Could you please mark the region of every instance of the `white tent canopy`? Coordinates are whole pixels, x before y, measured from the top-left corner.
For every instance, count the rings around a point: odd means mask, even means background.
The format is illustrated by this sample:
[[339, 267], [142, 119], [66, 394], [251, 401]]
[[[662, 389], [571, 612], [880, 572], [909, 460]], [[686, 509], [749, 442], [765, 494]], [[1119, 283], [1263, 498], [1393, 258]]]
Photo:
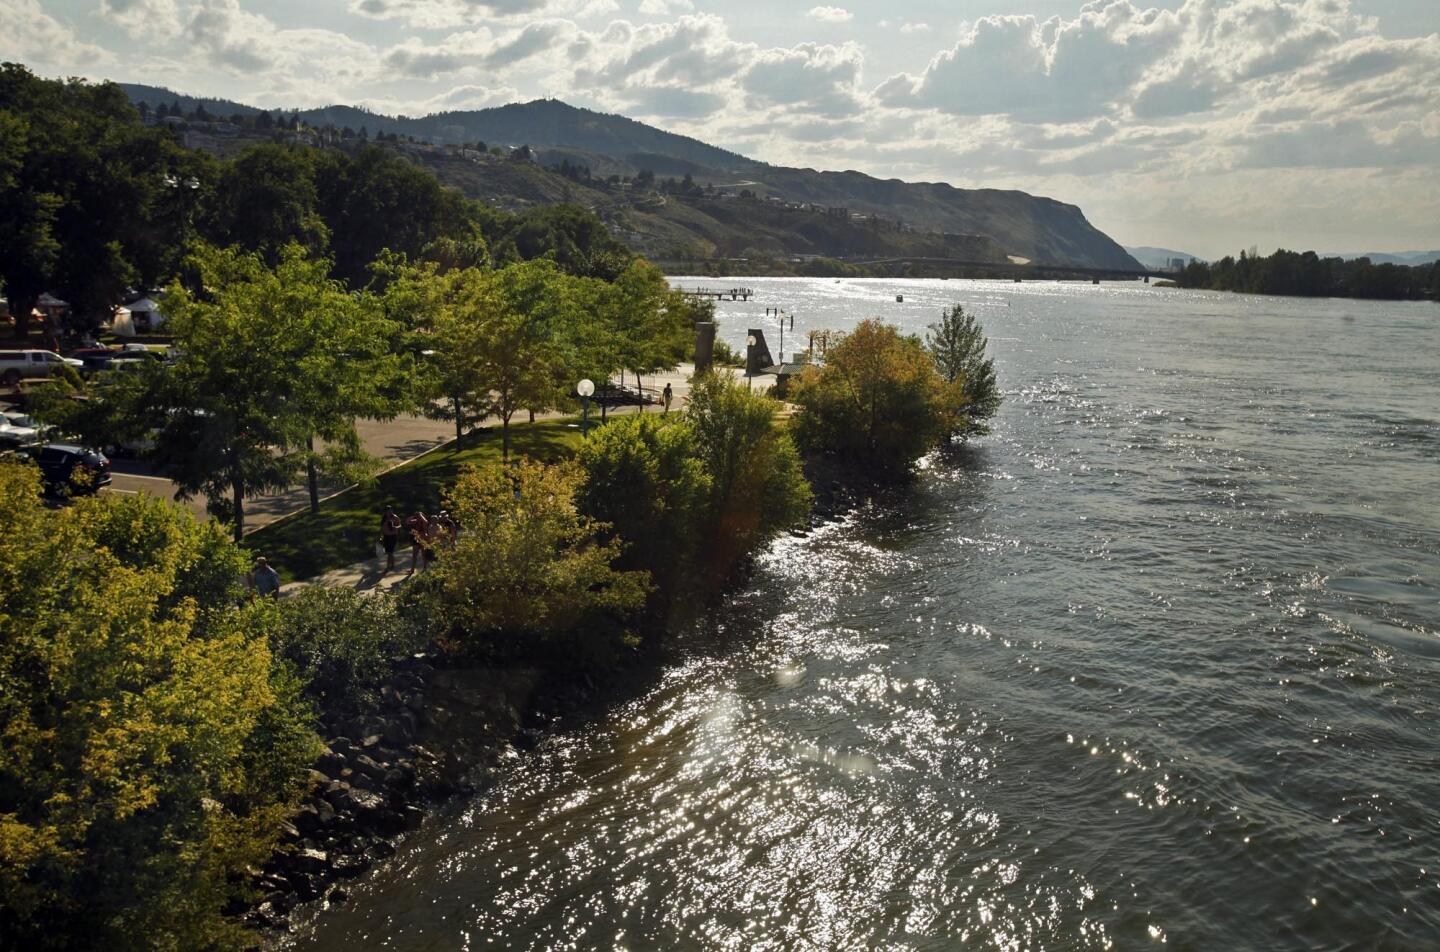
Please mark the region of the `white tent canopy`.
[[115, 333], [130, 336], [147, 333], [161, 326], [164, 320], [159, 304], [149, 297], [144, 297], [126, 306], [130, 317], [128, 334], [120, 329], [120, 320], [118, 311], [115, 325]]
[[115, 309], [111, 324], [112, 333], [125, 337], [135, 336], [135, 329], [133, 325], [132, 313], [129, 308], [121, 306]]

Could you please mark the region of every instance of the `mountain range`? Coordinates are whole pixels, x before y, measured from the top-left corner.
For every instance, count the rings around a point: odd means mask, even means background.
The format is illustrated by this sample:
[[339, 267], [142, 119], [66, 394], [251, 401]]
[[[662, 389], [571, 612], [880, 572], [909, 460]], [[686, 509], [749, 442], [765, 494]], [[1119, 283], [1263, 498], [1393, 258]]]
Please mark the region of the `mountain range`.
[[[906, 256], [997, 262], [1016, 256], [1041, 264], [1140, 271], [1140, 264], [1116, 242], [1089, 223], [1078, 206], [1013, 190], [955, 188], [947, 184], [881, 179], [855, 171], [824, 171], [771, 165], [686, 136], [671, 133], [628, 118], [575, 107], [551, 98], [481, 110], [445, 112], [422, 117], [386, 116], [348, 105], [294, 111], [307, 126], [391, 134], [434, 146], [529, 146], [536, 161], [529, 169], [470, 150], [410, 149], [415, 160], [431, 166], [444, 182], [501, 207], [574, 200], [602, 213], [616, 233], [646, 254], [677, 257], [812, 255], [855, 259]], [[619, 201], [604, 181], [612, 176], [633, 177], [645, 171], [662, 178], [690, 176], [696, 193], [655, 202]], [[177, 103], [188, 112], [200, 106], [215, 116], [255, 115], [258, 108], [231, 101], [190, 97], [157, 87], [120, 83], [132, 100], [156, 108]], [[563, 177], [553, 170], [565, 163], [586, 175]]]
[[1350, 253], [1323, 253], [1321, 257], [1338, 257], [1350, 260], [1361, 258], [1368, 258], [1375, 264], [1394, 264], [1408, 266], [1421, 266], [1440, 261], [1440, 250], [1384, 253], [1380, 252]]

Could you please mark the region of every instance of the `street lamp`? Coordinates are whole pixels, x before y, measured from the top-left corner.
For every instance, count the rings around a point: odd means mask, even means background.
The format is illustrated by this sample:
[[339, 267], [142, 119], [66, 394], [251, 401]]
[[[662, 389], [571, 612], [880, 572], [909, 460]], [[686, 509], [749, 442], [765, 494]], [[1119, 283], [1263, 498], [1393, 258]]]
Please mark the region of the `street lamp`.
[[582, 399], [582, 439], [588, 432], [588, 408], [589, 398], [594, 394], [595, 386], [591, 379], [585, 378], [577, 382], [576, 390]]
[[779, 351], [778, 364], [784, 364], [784, 336], [788, 320], [790, 330], [794, 330], [794, 313], [788, 313], [777, 307], [775, 308], [767, 308], [767, 316], [775, 316], [779, 323]]
[[757, 338], [752, 334], [747, 336], [746, 342], [747, 346], [746, 371], [747, 388], [753, 390], [753, 377], [752, 373], [753, 355], [753, 349], [757, 342]]

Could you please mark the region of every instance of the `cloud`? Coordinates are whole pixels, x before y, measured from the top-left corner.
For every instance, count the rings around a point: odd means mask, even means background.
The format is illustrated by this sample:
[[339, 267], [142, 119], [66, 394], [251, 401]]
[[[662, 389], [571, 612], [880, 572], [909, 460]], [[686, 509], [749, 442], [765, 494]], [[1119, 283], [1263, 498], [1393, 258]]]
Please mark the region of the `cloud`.
[[848, 9], [832, 6], [815, 6], [810, 9], [807, 15], [812, 19], [820, 22], [833, 23], [845, 23], [853, 20], [853, 15]]
[[689, 0], [641, 0], [638, 9], [641, 14], [656, 16], [667, 16], [694, 11], [694, 4]]
[[858, 86], [863, 62], [863, 53], [857, 44], [847, 43], [840, 46], [805, 44], [792, 48], [767, 50], [759, 54], [742, 79], [742, 85], [757, 106], [774, 105], [801, 107], [806, 111], [833, 118], [852, 115], [861, 109]]
[[354, 15], [377, 20], [399, 20], [419, 29], [441, 29], [496, 20], [519, 20], [538, 17], [571, 17], [576, 19], [601, 16], [619, 10], [616, 0], [349, 0], [348, 11]]
[[1243, 168], [1332, 168], [1336, 169], [1389, 168], [1411, 166], [1435, 168], [1440, 165], [1440, 129], [1428, 132], [1418, 122], [1404, 123], [1380, 137], [1365, 123], [1356, 119], [1329, 123], [1306, 122], [1278, 131], [1269, 131], [1248, 137], [1243, 144], [1243, 154], [1237, 165]]
[[0, 57], [0, 61], [22, 62], [36, 69], [67, 69], [79, 66], [113, 63], [115, 58], [110, 52], [98, 46], [80, 41], [69, 27], [62, 24], [44, 11], [37, 0], [0, 0]]
[[892, 105], [930, 107], [958, 115], [1013, 114], [1039, 121], [1065, 121], [1097, 115], [1131, 89], [1157, 57], [1180, 42], [1174, 13], [1140, 10], [1124, 0], [1105, 5], [1087, 4], [1073, 21], [1054, 17], [1042, 23], [1033, 16], [992, 16], [979, 19], [954, 47], [935, 56], [919, 76], [896, 75], [880, 86], [881, 99]]
[[901, 24], [899, 28], [900, 33], [909, 35], [910, 34], [927, 33], [931, 31], [931, 27], [928, 23], [922, 22], [907, 22]]
[[182, 27], [180, 13], [175, 0], [100, 0], [100, 14], [102, 18], [118, 25], [131, 36], [137, 38], [168, 39], [178, 35]]

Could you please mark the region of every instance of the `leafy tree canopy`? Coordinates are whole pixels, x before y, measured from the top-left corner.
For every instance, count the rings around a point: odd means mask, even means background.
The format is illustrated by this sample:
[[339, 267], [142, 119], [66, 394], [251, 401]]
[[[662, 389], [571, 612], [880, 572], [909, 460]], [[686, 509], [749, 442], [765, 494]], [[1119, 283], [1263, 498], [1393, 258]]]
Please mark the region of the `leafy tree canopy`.
[[245, 944], [245, 937], [220, 914], [236, 892], [239, 871], [269, 855], [279, 823], [296, 804], [303, 768], [316, 751], [296, 682], [270, 658], [263, 617], [241, 604], [237, 584], [245, 560], [214, 524], [199, 524], [178, 507], [145, 497], [87, 499], [55, 512], [41, 505], [38, 476], [30, 466], [0, 462], [0, 627], [0, 885], [0, 945], [10, 948], [194, 949]]

